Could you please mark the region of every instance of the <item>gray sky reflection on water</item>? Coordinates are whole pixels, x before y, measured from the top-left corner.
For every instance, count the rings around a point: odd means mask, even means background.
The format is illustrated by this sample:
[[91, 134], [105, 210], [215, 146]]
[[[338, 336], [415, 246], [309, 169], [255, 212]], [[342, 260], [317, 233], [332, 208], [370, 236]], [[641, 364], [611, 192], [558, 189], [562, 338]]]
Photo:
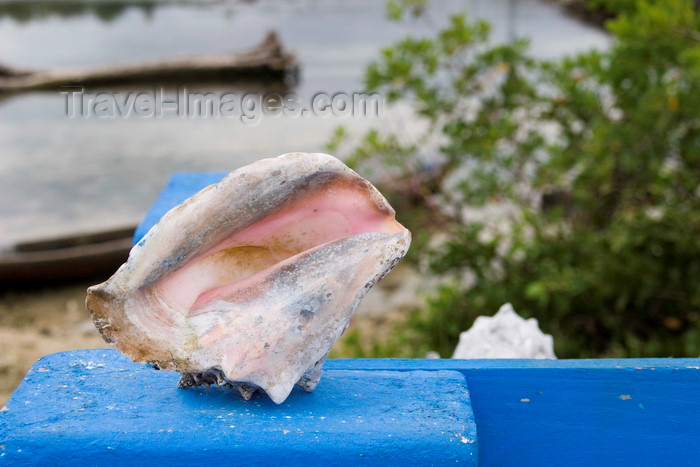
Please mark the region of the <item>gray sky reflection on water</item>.
[[[335, 126], [342, 124], [354, 132], [391, 124], [392, 114], [385, 109], [382, 118], [324, 117], [262, 117], [254, 124], [245, 124], [234, 118], [182, 118], [169, 114], [161, 118], [66, 118], [65, 96], [57, 93], [28, 93], [0, 100], [0, 246], [31, 238], [114, 227], [138, 222], [174, 171], [228, 171], [258, 159], [293, 151], [321, 151]], [[378, 55], [379, 49], [408, 34], [417, 36], [429, 34], [432, 28], [423, 22], [390, 23], [384, 20], [383, 1], [365, 0], [342, 2], [303, 0], [286, 2], [269, 0], [251, 3], [219, 2], [205, 6], [177, 5], [124, 9], [106, 20], [90, 11], [69, 16], [51, 15], [19, 21], [0, 12], [0, 62], [21, 67], [52, 68], [101, 65], [248, 49], [260, 41], [268, 30], [277, 30], [285, 46], [296, 53], [301, 65], [301, 81], [293, 91], [305, 103], [316, 93], [361, 92], [363, 67]], [[514, 36], [530, 36], [535, 54], [550, 58], [594, 47], [603, 48], [609, 43], [605, 34], [563, 15], [555, 6], [531, 0], [453, 1], [432, 2], [432, 18], [444, 18], [447, 12], [466, 9], [470, 16], [484, 18], [493, 23], [495, 42]], [[228, 89], [192, 86], [221, 93]]]

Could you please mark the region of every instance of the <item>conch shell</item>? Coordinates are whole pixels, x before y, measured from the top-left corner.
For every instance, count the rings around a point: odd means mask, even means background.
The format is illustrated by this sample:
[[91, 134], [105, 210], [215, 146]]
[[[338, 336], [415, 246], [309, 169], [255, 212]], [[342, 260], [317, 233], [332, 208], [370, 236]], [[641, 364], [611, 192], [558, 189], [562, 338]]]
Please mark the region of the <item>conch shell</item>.
[[283, 402], [296, 384], [311, 392], [319, 382], [321, 367], [331, 347], [346, 328], [355, 309], [368, 290], [403, 258], [410, 244], [410, 232], [395, 220], [395, 212], [375, 187], [330, 155], [294, 153], [259, 161], [235, 171], [169, 211], [131, 251], [128, 259], [107, 282], [88, 288], [86, 305], [103, 338], [134, 361], [182, 373], [180, 387], [213, 384], [235, 386], [247, 400], [260, 387], [277, 403]]

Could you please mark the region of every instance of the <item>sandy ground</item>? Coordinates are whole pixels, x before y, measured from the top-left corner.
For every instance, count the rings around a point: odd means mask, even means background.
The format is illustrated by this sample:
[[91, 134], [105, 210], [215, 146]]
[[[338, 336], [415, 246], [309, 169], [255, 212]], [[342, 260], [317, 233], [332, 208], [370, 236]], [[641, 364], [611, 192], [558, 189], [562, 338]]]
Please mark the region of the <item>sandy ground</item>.
[[[33, 363], [40, 357], [52, 353], [70, 350], [108, 347], [95, 329], [84, 305], [86, 289], [92, 282], [31, 291], [18, 291], [0, 292], [0, 408], [5, 403]], [[376, 286], [367, 296], [354, 316], [349, 330], [358, 329], [361, 334], [373, 333], [375, 337], [379, 334], [391, 332], [396, 322], [401, 320], [416, 301], [416, 290], [420, 283], [420, 277], [409, 268], [400, 266]], [[342, 340], [336, 343], [332, 357], [351, 357], [343, 351], [344, 347]]]

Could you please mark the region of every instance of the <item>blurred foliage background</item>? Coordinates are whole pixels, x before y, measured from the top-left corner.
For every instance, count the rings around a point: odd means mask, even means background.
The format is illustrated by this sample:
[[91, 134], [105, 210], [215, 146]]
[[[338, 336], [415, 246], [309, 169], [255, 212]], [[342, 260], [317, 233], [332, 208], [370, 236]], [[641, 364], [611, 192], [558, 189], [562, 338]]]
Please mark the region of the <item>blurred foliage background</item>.
[[[523, 317], [536, 317], [544, 331], [553, 335], [558, 357], [700, 357], [700, 24], [697, 3], [690, 0], [588, 1], [587, 6], [610, 19], [604, 25], [615, 39], [608, 51], [594, 51], [551, 62], [531, 57], [526, 39], [498, 45], [489, 40], [490, 24], [458, 14], [430, 37], [409, 37], [384, 50], [365, 72], [368, 89], [381, 92], [391, 105], [403, 105], [426, 123], [421, 133], [371, 131], [359, 138], [339, 127], [329, 144], [329, 149], [346, 157], [359, 172], [377, 181], [415, 237], [408, 261], [440, 280], [424, 306], [416, 310], [391, 334], [369, 343], [352, 335], [345, 342], [355, 356], [423, 356], [432, 349], [449, 358], [461, 332], [470, 327], [477, 315], [492, 315], [503, 303], [510, 302]], [[422, 20], [424, 0], [396, 0], [388, 3], [388, 14], [397, 21]]]

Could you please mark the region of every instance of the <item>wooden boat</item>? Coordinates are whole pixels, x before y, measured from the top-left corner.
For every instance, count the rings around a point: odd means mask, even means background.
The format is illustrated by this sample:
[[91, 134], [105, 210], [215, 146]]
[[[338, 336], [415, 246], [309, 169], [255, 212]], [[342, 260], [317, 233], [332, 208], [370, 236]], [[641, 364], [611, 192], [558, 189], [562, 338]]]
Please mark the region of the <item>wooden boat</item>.
[[298, 64], [294, 55], [285, 51], [278, 37], [274, 32], [269, 32], [261, 44], [249, 51], [221, 55], [201, 56], [141, 63], [119, 65], [97, 68], [36, 71], [18, 69], [0, 64], [0, 93], [23, 92], [33, 90], [55, 90], [62, 87], [73, 86], [129, 85], [158, 82], [176, 82], [180, 84], [187, 82], [199, 82], [211, 79], [226, 81], [270, 79], [283, 82], [296, 79], [298, 72]]
[[53, 282], [68, 282], [83, 279], [106, 279], [127, 259], [132, 243], [135, 227], [127, 227], [103, 232], [85, 233], [66, 237], [21, 243], [6, 251], [0, 251], [0, 287], [17, 286], [38, 286]]

